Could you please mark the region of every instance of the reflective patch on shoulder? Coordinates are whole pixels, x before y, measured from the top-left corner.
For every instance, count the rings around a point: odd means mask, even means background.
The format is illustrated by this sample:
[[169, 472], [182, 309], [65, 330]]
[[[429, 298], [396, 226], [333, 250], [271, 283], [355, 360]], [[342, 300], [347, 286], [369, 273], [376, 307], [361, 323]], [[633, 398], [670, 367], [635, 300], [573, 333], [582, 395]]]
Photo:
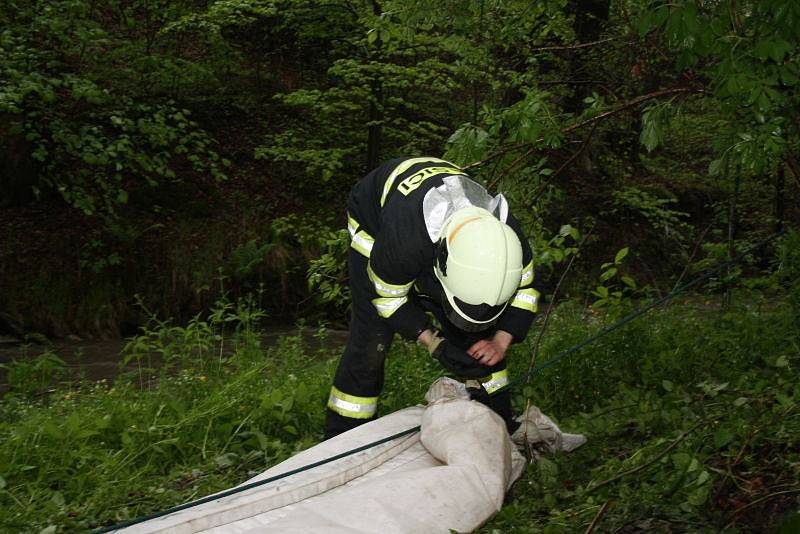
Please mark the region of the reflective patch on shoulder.
[[485, 188], [467, 176], [463, 175], [452, 175], [443, 178], [443, 185], [428, 190], [423, 200], [423, 214], [428, 235], [432, 242], [438, 241], [445, 222], [455, 211], [467, 207], [474, 206], [486, 209], [502, 222], [506, 222], [508, 211], [507, 203], [502, 194], [492, 197]]

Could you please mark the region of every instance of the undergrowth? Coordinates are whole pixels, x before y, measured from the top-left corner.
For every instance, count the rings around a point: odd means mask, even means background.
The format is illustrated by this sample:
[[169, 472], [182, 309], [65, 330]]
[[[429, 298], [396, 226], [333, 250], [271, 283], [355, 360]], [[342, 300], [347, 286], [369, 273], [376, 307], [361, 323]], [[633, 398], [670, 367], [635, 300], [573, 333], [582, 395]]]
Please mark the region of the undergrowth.
[[[798, 326], [790, 302], [760, 301], [752, 294], [742, 294], [727, 308], [701, 301], [657, 310], [553, 366], [514, 391], [518, 410], [530, 400], [558, 419], [564, 430], [586, 433], [589, 442], [573, 454], [542, 457], [531, 463], [500, 511], [481, 532], [573, 532], [594, 529], [605, 532], [769, 531], [798, 506], [800, 470], [797, 367], [800, 360]], [[275, 347], [261, 347], [258, 325], [262, 319], [254, 301], [219, 302], [209, 317], [196, 317], [184, 327], [153, 319], [128, 345], [123, 358], [136, 365], [111, 383], [76, 381], [55, 385], [49, 395], [41, 392], [41, 373], [32, 375], [35, 383], [13, 389], [3, 397], [0, 412], [0, 531], [80, 532], [163, 509], [235, 485], [321, 440], [325, 402], [339, 349], [312, 349], [299, 337], [285, 337]], [[384, 414], [421, 401], [430, 382], [441, 373], [435, 362], [415, 346], [396, 341], [388, 360], [385, 392], [379, 410]], [[569, 303], [559, 306], [543, 340], [541, 362], [601, 329], [611, 319]], [[519, 376], [528, 365], [534, 335], [510, 353], [512, 375]]]

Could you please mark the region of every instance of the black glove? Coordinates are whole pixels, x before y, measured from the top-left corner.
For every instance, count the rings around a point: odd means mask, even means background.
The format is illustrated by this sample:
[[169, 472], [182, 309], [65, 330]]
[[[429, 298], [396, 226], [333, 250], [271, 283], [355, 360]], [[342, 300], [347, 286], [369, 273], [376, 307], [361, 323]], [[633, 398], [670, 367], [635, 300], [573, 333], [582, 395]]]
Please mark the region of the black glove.
[[441, 363], [441, 365], [451, 372], [461, 377], [470, 378], [480, 378], [488, 376], [492, 374], [490, 368], [480, 363], [468, 355], [467, 353], [444, 338], [439, 337], [435, 337], [429, 348], [431, 355]]

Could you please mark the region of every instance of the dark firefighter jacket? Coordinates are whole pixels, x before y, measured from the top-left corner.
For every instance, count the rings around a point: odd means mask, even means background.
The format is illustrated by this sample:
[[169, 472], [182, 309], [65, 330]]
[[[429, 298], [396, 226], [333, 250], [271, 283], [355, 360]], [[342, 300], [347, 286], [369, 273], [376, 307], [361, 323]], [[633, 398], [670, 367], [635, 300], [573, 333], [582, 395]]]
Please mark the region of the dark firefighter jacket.
[[430, 227], [436, 224], [429, 212], [432, 204], [440, 215], [444, 208], [461, 208], [466, 203], [489, 209], [515, 231], [522, 245], [523, 271], [520, 287], [491, 331], [502, 330], [509, 332], [517, 342], [525, 338], [537, 308], [538, 293], [532, 286], [534, 276], [531, 248], [517, 220], [509, 213], [505, 199], [500, 195], [493, 198], [454, 164], [435, 158], [404, 158], [387, 162], [371, 172], [354, 186], [348, 199], [348, 229], [351, 235], [351, 246], [369, 259], [368, 275], [374, 286], [373, 306], [394, 331], [409, 340], [415, 340], [429, 322], [419, 298], [429, 298], [440, 305], [443, 298], [441, 286], [433, 272], [439, 233]]

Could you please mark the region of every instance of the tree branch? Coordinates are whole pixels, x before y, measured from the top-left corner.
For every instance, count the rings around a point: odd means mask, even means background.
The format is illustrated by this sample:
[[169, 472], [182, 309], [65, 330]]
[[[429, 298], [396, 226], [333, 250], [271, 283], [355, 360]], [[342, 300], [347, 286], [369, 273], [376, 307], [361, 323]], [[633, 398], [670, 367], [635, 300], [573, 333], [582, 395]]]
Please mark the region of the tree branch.
[[547, 327], [561, 286], [566, 276], [580, 252], [583, 245], [591, 234], [591, 228], [583, 237], [578, 245], [578, 248], [570, 259], [566, 267], [562, 273], [553, 292], [544, 317], [543, 323], [533, 347], [531, 358], [528, 370], [526, 382], [530, 380], [535, 365], [543, 335]]
[[618, 38], [613, 37], [595, 41], [567, 46], [551, 46], [534, 48], [528, 49], [528, 53], [532, 53], [550, 51], [568, 51], [588, 48], [616, 40]]
[[714, 221], [705, 228], [696, 242], [692, 253], [689, 258], [687, 263], [684, 268], [682, 272], [676, 281], [672, 289], [673, 292], [678, 288], [684, 277], [688, 272], [691, 266], [693, 260], [700, 248], [701, 244], [707, 233], [713, 226]]
[[[552, 174], [542, 181], [530, 202], [534, 202], [541, 195], [544, 190], [545, 186], [553, 180], [557, 176], [583, 152], [588, 145], [599, 123], [596, 123], [586, 138], [582, 143], [580, 148], [574, 153]], [[534, 152], [530, 150], [524, 153], [508, 166], [504, 172], [492, 180], [487, 186], [489, 190], [493, 189], [497, 182], [515, 169], [519, 162], [523, 161]]]
[[[604, 112], [578, 123], [573, 124], [562, 129], [560, 133], [565, 134], [595, 123], [609, 117], [639, 105], [647, 101], [666, 96], [690, 93], [704, 93], [705, 89], [690, 87], [680, 87], [678, 88], [666, 89], [642, 95], [619, 105], [610, 110]], [[531, 143], [521, 143], [502, 149], [482, 160], [471, 163], [463, 167], [465, 171], [482, 165], [509, 152], [517, 150], [526, 146], [531, 146], [526, 155], [533, 153], [536, 149], [536, 145], [544, 141], [544, 136]]]
[[798, 170], [798, 166], [796, 162], [791, 154], [787, 154], [786, 158], [786, 162], [795, 180], [800, 187], [800, 170]]

